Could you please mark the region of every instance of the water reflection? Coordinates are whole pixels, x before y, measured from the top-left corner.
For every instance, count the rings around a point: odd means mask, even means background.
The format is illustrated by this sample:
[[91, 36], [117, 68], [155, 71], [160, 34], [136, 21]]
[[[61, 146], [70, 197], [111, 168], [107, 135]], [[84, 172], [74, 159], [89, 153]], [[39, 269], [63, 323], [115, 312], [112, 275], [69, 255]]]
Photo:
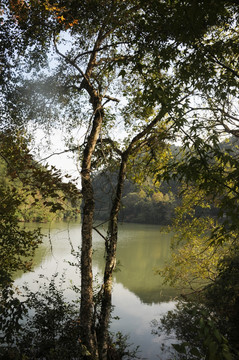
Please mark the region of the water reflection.
[[[162, 279], [155, 273], [155, 269], [161, 267], [169, 257], [170, 243], [170, 235], [163, 235], [158, 226], [131, 224], [120, 225], [117, 258], [120, 262], [120, 270], [114, 274], [113, 306], [115, 305], [114, 315], [119, 316], [120, 320], [112, 322], [112, 330], [130, 333], [130, 342], [140, 346], [144, 358], [153, 359], [158, 358], [163, 359], [160, 349], [161, 338], [152, 336], [150, 322], [174, 307], [173, 296], [176, 295], [176, 291], [162, 285]], [[38, 278], [42, 274], [50, 278], [56, 271], [60, 274], [65, 272], [67, 281], [79, 286], [80, 282], [80, 275], [76, 268], [69, 265], [69, 261], [74, 263], [75, 259], [71, 253], [72, 247], [77, 251], [81, 241], [81, 230], [79, 224], [70, 224], [60, 223], [51, 227], [50, 237], [47, 225], [44, 230], [46, 236], [43, 243], [39, 248], [34, 259], [34, 271], [26, 274], [17, 273], [15, 283], [20, 286], [26, 281], [31, 285], [31, 290], [37, 289], [38, 284], [34, 284], [33, 280]], [[103, 274], [104, 264], [104, 241], [99, 234], [94, 233], [94, 273]], [[73, 296], [69, 290], [67, 297]]]
[[112, 331], [121, 331], [130, 335], [129, 342], [133, 344], [132, 348], [136, 345], [140, 345], [141, 354], [142, 358], [151, 360], [154, 359], [158, 359], [162, 360], [166, 359], [165, 353], [161, 351], [161, 347], [162, 343], [170, 344], [164, 333], [160, 336], [152, 336], [152, 330], [151, 323], [153, 319], [159, 320], [160, 317], [168, 311], [173, 309], [175, 305], [173, 301], [149, 304], [143, 304], [138, 297], [134, 296], [134, 294], [120, 284], [115, 283], [113, 297], [113, 303], [115, 307], [113, 315], [119, 317], [119, 320], [113, 320], [112, 325]]
[[[155, 274], [155, 270], [163, 266], [165, 262], [170, 256], [170, 243], [171, 235], [160, 232], [159, 226], [136, 224], [126, 224], [120, 226], [118, 247], [117, 252], [117, 260], [121, 263], [118, 267], [119, 271], [115, 272], [114, 279], [115, 283], [121, 283], [126, 288], [135, 294], [144, 303], [151, 304], [171, 300], [176, 294], [175, 290], [162, 284], [162, 278]], [[96, 250], [94, 255], [94, 259], [99, 269], [103, 271], [104, 262], [103, 261], [103, 247], [99, 246], [99, 242], [97, 242]]]

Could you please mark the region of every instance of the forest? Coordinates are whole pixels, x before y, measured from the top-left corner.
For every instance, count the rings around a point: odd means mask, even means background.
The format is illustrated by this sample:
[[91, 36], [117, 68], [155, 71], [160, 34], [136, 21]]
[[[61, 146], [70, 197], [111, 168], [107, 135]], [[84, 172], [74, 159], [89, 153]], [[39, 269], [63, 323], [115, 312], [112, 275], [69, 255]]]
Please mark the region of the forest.
[[[237, 0], [127, 0], [0, 0], [0, 197], [0, 359], [39, 360], [71, 360], [75, 359], [106, 360], [140, 358], [140, 354], [128, 346], [126, 337], [120, 333], [113, 337], [110, 330], [112, 318], [112, 298], [114, 275], [118, 265], [117, 248], [120, 238], [119, 226], [120, 222], [155, 224], [160, 225], [174, 234], [171, 243], [171, 259], [155, 271], [168, 285], [183, 290], [177, 300], [176, 307], [154, 323], [154, 335], [175, 333], [177, 340], [168, 351], [167, 359], [212, 360], [235, 360], [239, 358], [239, 220], [239, 142], [238, 88], [239, 68], [239, 5]], [[40, 292], [31, 291], [31, 284], [25, 287], [25, 297], [19, 296], [19, 289], [14, 286], [14, 274], [18, 271], [28, 272], [32, 270], [34, 254], [43, 241], [42, 223], [61, 220], [81, 222], [81, 231], [74, 265], [80, 270], [80, 285], [72, 284], [78, 299], [75, 303], [68, 302], [53, 278]], [[42, 161], [34, 148], [37, 142], [37, 131], [41, 130], [50, 139], [59, 128], [64, 136], [61, 154], [68, 153], [73, 157], [79, 173], [80, 188], [75, 179]], [[104, 268], [101, 278], [95, 283], [93, 271], [93, 238], [96, 231], [104, 243]], [[106, 231], [95, 225], [95, 219], [106, 225]], [[27, 227], [27, 222], [37, 222], [36, 228]]]

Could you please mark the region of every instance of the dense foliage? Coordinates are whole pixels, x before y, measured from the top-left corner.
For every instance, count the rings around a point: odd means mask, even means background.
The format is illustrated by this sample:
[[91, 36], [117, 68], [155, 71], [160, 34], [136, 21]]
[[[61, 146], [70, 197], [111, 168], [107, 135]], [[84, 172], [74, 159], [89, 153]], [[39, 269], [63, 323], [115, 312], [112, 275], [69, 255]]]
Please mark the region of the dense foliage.
[[[78, 305], [78, 300], [67, 301], [64, 287], [65, 281], [64, 274], [59, 278], [57, 273], [50, 279], [44, 277], [44, 282], [37, 291], [32, 291], [28, 285], [24, 287], [21, 300], [11, 288], [5, 287], [0, 298], [0, 360], [7, 360], [15, 359], [24, 360], [42, 360], [46, 359], [57, 360], [62, 360], [83, 359], [89, 354], [85, 346], [79, 341], [80, 327]], [[128, 343], [127, 337], [120, 333], [112, 334], [111, 332], [109, 342], [109, 352], [112, 360], [122, 358], [128, 360], [133, 358], [137, 358], [137, 349], [131, 349]], [[77, 299], [79, 290], [75, 286], [75, 296]]]
[[19, 222], [32, 221], [47, 221], [69, 216], [76, 216], [75, 210], [72, 206], [73, 203], [77, 204], [76, 200], [79, 192], [73, 184], [67, 184], [62, 182], [59, 172], [55, 172], [39, 165], [33, 158], [28, 149], [28, 138], [19, 133], [14, 135], [10, 132], [0, 133], [0, 191], [1, 197], [0, 212], [1, 216], [0, 227], [0, 238], [1, 254], [0, 265], [0, 284], [2, 286], [10, 282], [13, 274], [17, 270], [29, 271], [31, 269], [32, 257], [37, 246], [41, 241], [40, 229], [32, 230], [27, 229]]
[[[175, 345], [175, 349], [181, 354], [180, 359], [238, 359], [238, 285], [238, 233], [237, 208], [238, 202], [237, 189], [238, 185], [237, 177], [231, 175], [238, 169], [238, 138], [231, 137], [226, 142], [219, 144], [214, 148], [210, 146], [210, 152], [203, 155], [211, 158], [206, 164], [207, 168], [210, 172], [203, 173], [201, 166], [205, 166], [205, 164], [191, 159], [189, 171], [186, 171], [188, 158], [181, 158], [179, 169], [180, 178], [185, 180], [181, 205], [176, 210], [176, 216], [173, 222], [173, 229], [175, 233], [172, 245], [172, 260], [161, 273], [167, 282], [180, 287], [184, 295], [184, 301], [175, 312], [169, 313], [163, 320], [163, 328], [170, 332], [176, 330], [178, 339], [182, 341], [181, 345]], [[196, 169], [198, 165], [201, 171], [199, 177]], [[201, 208], [206, 216], [202, 216]], [[185, 172], [181, 172], [183, 166]]]
[[49, 170], [47, 166], [43, 166], [35, 160], [29, 150], [28, 145], [30, 139], [19, 132], [13, 132], [7, 131], [0, 134], [0, 180], [1, 184], [6, 190], [10, 189], [18, 196], [19, 204], [14, 207], [19, 221], [26, 221], [47, 222], [47, 221], [68, 219], [77, 217], [77, 207], [74, 214], [73, 204], [78, 207], [79, 212], [79, 203], [77, 203], [79, 192], [73, 183], [64, 183], [58, 170], [53, 167]]
[[[119, 216], [119, 221], [126, 222], [165, 225], [169, 225], [174, 214], [174, 210], [180, 200], [179, 194], [180, 184], [173, 180], [169, 186], [167, 183], [155, 186], [152, 179], [148, 177], [147, 181], [140, 185], [130, 180], [125, 181], [121, 208]], [[95, 220], [107, 221], [108, 219], [111, 202], [117, 180], [117, 175], [114, 173], [109, 171], [96, 175], [93, 181], [96, 202], [95, 207]]]

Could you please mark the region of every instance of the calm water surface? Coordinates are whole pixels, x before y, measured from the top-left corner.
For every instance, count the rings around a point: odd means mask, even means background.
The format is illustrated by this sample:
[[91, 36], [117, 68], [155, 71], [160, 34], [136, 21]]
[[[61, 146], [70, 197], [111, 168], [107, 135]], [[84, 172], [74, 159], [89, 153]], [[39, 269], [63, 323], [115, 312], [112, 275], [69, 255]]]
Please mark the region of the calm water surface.
[[[174, 297], [177, 293], [174, 289], [163, 286], [161, 277], [155, 274], [155, 270], [163, 266], [164, 262], [169, 259], [170, 245], [170, 235], [160, 233], [160, 226], [135, 224], [124, 224], [119, 226], [119, 237], [117, 254], [118, 270], [114, 275], [114, 286], [113, 295], [114, 315], [121, 319], [112, 321], [112, 331], [121, 331], [125, 334], [130, 334], [129, 342], [140, 346], [141, 351], [139, 354], [142, 358], [151, 360], [158, 359], [165, 359], [165, 355], [161, 353], [161, 344], [166, 341], [164, 336], [158, 337], [151, 334], [151, 321], [159, 318], [163, 314], [174, 307]], [[56, 272], [65, 274], [68, 286], [72, 284], [79, 286], [80, 282], [80, 275], [76, 268], [68, 264], [77, 261], [71, 253], [72, 248], [78, 252], [81, 240], [81, 226], [75, 223], [71, 224], [61, 223], [51, 225], [51, 229], [45, 225], [44, 231], [45, 235], [44, 242], [37, 251], [34, 261], [33, 272], [25, 274], [17, 274], [15, 284], [20, 287], [24, 282], [28, 282], [33, 290], [37, 290], [39, 285], [33, 281], [38, 279], [38, 275], [45, 275], [50, 279]], [[104, 241], [100, 235], [94, 232], [94, 274], [100, 281], [104, 267]], [[67, 294], [69, 299], [74, 296], [74, 292], [68, 289]], [[104, 227], [99, 229], [104, 233]]]

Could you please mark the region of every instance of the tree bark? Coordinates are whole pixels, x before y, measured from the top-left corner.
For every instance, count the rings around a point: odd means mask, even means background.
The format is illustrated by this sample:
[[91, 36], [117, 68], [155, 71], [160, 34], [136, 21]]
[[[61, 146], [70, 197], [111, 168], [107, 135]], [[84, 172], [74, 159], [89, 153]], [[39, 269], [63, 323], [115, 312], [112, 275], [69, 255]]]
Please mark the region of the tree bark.
[[[94, 209], [95, 205], [91, 174], [91, 166], [92, 158], [102, 125], [104, 115], [104, 111], [102, 103], [102, 98], [98, 90], [94, 88], [90, 80], [91, 78], [92, 72], [96, 65], [97, 50], [100, 46], [105, 37], [100, 29], [94, 47], [89, 60], [88, 65], [81, 84], [80, 89], [85, 89], [89, 95], [94, 113], [91, 130], [86, 142], [83, 153], [81, 176], [83, 205], [82, 224], [81, 265], [81, 293], [80, 316], [80, 340], [85, 351], [89, 352], [85, 358], [93, 360], [98, 359], [98, 353], [94, 315], [93, 283], [92, 260], [92, 255], [93, 251], [92, 246], [92, 236]], [[77, 71], [79, 67], [75, 64]], [[79, 69], [80, 73], [84, 73]]]
[[127, 164], [129, 156], [135, 151], [139, 151], [140, 147], [140, 140], [153, 129], [153, 128], [164, 116], [166, 112], [166, 108], [162, 107], [157, 116], [149, 123], [147, 127], [137, 134], [132, 140], [125, 151], [121, 155], [121, 161], [115, 197], [112, 204], [107, 236], [105, 242], [106, 261], [104, 273], [103, 290], [101, 301], [101, 310], [99, 316], [99, 327], [97, 333], [98, 346], [99, 360], [107, 360], [108, 342], [109, 338], [108, 333], [112, 302], [111, 300], [112, 296], [112, 282], [113, 274], [116, 264], [116, 254], [118, 235], [118, 218], [122, 196], [124, 181], [126, 176]]
[[81, 295], [80, 318], [80, 326], [81, 330], [80, 339], [85, 349], [92, 355], [87, 357], [87, 359], [98, 359], [95, 331], [95, 325], [93, 319], [94, 302], [93, 299], [93, 286], [92, 263], [92, 233], [94, 209], [94, 196], [91, 177], [91, 162], [92, 156], [100, 131], [104, 114], [100, 101], [95, 104], [95, 114], [92, 129], [87, 141], [84, 151], [83, 156], [81, 176], [82, 185], [83, 207], [82, 230], [81, 264]]
[[107, 360], [108, 346], [108, 331], [111, 312], [112, 300], [112, 282], [113, 272], [115, 268], [116, 264], [116, 254], [118, 235], [118, 217], [120, 209], [124, 180], [125, 180], [128, 155], [123, 154], [122, 157], [121, 164], [118, 176], [118, 180], [116, 192], [114, 200], [112, 205], [110, 218], [108, 227], [108, 231], [105, 243], [106, 257], [106, 261], [104, 273], [103, 292], [102, 297], [100, 317], [99, 323], [98, 338], [98, 342], [99, 360]]

